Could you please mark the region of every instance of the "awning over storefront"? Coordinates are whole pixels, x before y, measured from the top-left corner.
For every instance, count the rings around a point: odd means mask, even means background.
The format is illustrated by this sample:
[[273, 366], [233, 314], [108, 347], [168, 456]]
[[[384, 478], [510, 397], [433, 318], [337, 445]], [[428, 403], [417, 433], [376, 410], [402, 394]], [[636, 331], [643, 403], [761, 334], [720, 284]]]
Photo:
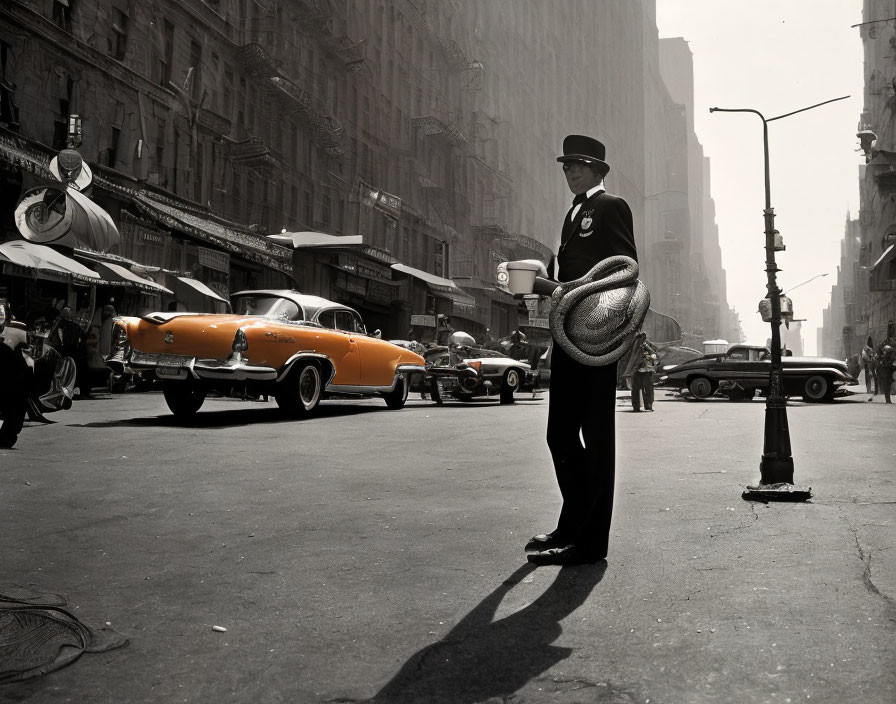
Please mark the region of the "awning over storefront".
[[113, 280], [119, 280], [151, 292], [172, 294], [174, 292], [150, 279], [140, 276], [124, 266], [111, 262], [104, 262], [96, 261], [95, 265], [97, 269], [105, 278]]
[[305, 248], [316, 248], [335, 247], [356, 246], [364, 244], [362, 235], [332, 235], [324, 233], [309, 231], [296, 232], [270, 235], [266, 238], [281, 244], [289, 245], [296, 249]]
[[461, 290], [454, 281], [430, 273], [401, 263], [392, 264], [392, 269], [416, 278], [425, 282], [432, 292], [437, 295], [448, 298], [459, 305], [471, 306], [475, 305], [475, 298]]
[[39, 272], [47, 272], [77, 281], [92, 283], [100, 283], [103, 279], [99, 273], [47, 246], [22, 240], [0, 244], [0, 260], [6, 261], [19, 266], [35, 269]]
[[870, 291], [891, 291], [896, 290], [896, 269], [894, 269], [894, 260], [896, 260], [896, 245], [890, 244], [883, 252], [870, 268], [869, 287]]
[[120, 242], [120, 235], [114, 222], [106, 211], [78, 190], [61, 184], [57, 187], [51, 186], [27, 190], [15, 210], [15, 223], [22, 236], [28, 241], [41, 244], [52, 244], [70, 247], [82, 246], [103, 252]]
[[177, 276], [176, 279], [196, 291], [205, 296], [222, 302], [229, 303], [229, 301], [216, 293], [210, 288], [200, 281], [189, 277], [181, 276]]
[[227, 224], [198, 213], [189, 212], [171, 203], [155, 199], [144, 192], [139, 192], [133, 196], [135, 205], [144, 213], [167, 227], [173, 228], [212, 245], [224, 251], [271, 269], [293, 276], [293, 266], [291, 252], [284, 244], [253, 232], [241, 230], [234, 224]]
[[166, 283], [174, 292], [175, 300], [172, 305], [176, 306], [176, 310], [198, 313], [225, 313], [230, 311], [230, 304], [227, 299], [203, 282], [187, 276], [179, 275], [175, 272], [165, 271]]

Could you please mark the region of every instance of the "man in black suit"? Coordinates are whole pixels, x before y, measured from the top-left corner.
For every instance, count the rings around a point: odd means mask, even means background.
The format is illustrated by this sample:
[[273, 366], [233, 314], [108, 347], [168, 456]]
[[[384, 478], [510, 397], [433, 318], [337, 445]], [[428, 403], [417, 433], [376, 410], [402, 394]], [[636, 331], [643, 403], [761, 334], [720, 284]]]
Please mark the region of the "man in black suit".
[[[574, 360], [554, 341], [552, 354], [547, 437], [563, 502], [557, 525], [553, 532], [534, 536], [526, 546], [529, 561], [541, 565], [563, 565], [595, 563], [607, 556], [613, 502], [615, 471], [615, 418], [617, 363], [590, 367]], [[597, 263], [611, 256], [622, 255], [637, 260], [631, 210], [623, 199], [606, 193], [602, 182], [609, 170], [603, 144], [596, 139], [579, 135], [569, 135], [564, 141], [561, 162], [568, 186], [575, 197], [564, 222], [558, 256], [556, 277], [561, 283], [577, 279], [588, 273]]]

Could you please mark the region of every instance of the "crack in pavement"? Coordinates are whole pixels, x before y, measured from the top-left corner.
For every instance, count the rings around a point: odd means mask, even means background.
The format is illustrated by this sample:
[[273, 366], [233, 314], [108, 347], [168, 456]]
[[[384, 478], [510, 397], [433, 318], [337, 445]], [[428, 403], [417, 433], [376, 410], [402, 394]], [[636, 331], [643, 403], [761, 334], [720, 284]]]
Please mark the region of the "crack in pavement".
[[853, 534], [854, 539], [858, 555], [865, 568], [862, 575], [862, 580], [864, 585], [869, 592], [878, 596], [884, 599], [890, 608], [896, 607], [896, 601], [888, 595], [880, 591], [873, 581], [872, 570], [872, 554], [870, 550], [866, 551], [861, 544], [858, 533], [858, 528], [852, 525], [848, 517], [844, 517], [849, 529]]
[[633, 704], [636, 700], [632, 693], [621, 688], [614, 687], [611, 683], [602, 681], [597, 682], [581, 677], [564, 677], [546, 675], [533, 679], [534, 683], [544, 685], [573, 685], [568, 687], [545, 687], [554, 693], [574, 692], [585, 689], [597, 688], [601, 691], [592, 693], [596, 698], [589, 698], [589, 702], [596, 704]]
[[741, 524], [733, 527], [727, 530], [718, 530], [720, 531], [710, 530], [710, 537], [713, 538], [722, 535], [727, 535], [750, 528], [759, 518], [753, 502], [748, 502], [748, 505], [751, 512], [753, 521], [749, 523], [749, 517], [747, 523]]

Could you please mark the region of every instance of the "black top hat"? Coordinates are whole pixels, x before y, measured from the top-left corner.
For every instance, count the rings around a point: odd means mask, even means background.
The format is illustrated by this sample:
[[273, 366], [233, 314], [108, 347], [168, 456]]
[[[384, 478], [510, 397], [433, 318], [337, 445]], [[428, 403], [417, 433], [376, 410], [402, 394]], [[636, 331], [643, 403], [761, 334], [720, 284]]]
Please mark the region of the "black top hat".
[[582, 135], [568, 135], [563, 142], [563, 155], [557, 158], [557, 162], [568, 162], [573, 161], [602, 166], [606, 171], [610, 168], [605, 159], [605, 145], [598, 140]]

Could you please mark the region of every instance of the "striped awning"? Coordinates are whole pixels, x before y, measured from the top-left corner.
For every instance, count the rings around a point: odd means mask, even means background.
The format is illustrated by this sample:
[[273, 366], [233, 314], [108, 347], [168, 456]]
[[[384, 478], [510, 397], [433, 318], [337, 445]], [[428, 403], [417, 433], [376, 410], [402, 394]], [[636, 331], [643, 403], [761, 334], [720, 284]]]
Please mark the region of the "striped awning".
[[0, 260], [9, 262], [18, 266], [34, 269], [39, 272], [45, 272], [75, 280], [99, 283], [103, 281], [103, 277], [95, 271], [47, 246], [23, 240], [0, 243]]

